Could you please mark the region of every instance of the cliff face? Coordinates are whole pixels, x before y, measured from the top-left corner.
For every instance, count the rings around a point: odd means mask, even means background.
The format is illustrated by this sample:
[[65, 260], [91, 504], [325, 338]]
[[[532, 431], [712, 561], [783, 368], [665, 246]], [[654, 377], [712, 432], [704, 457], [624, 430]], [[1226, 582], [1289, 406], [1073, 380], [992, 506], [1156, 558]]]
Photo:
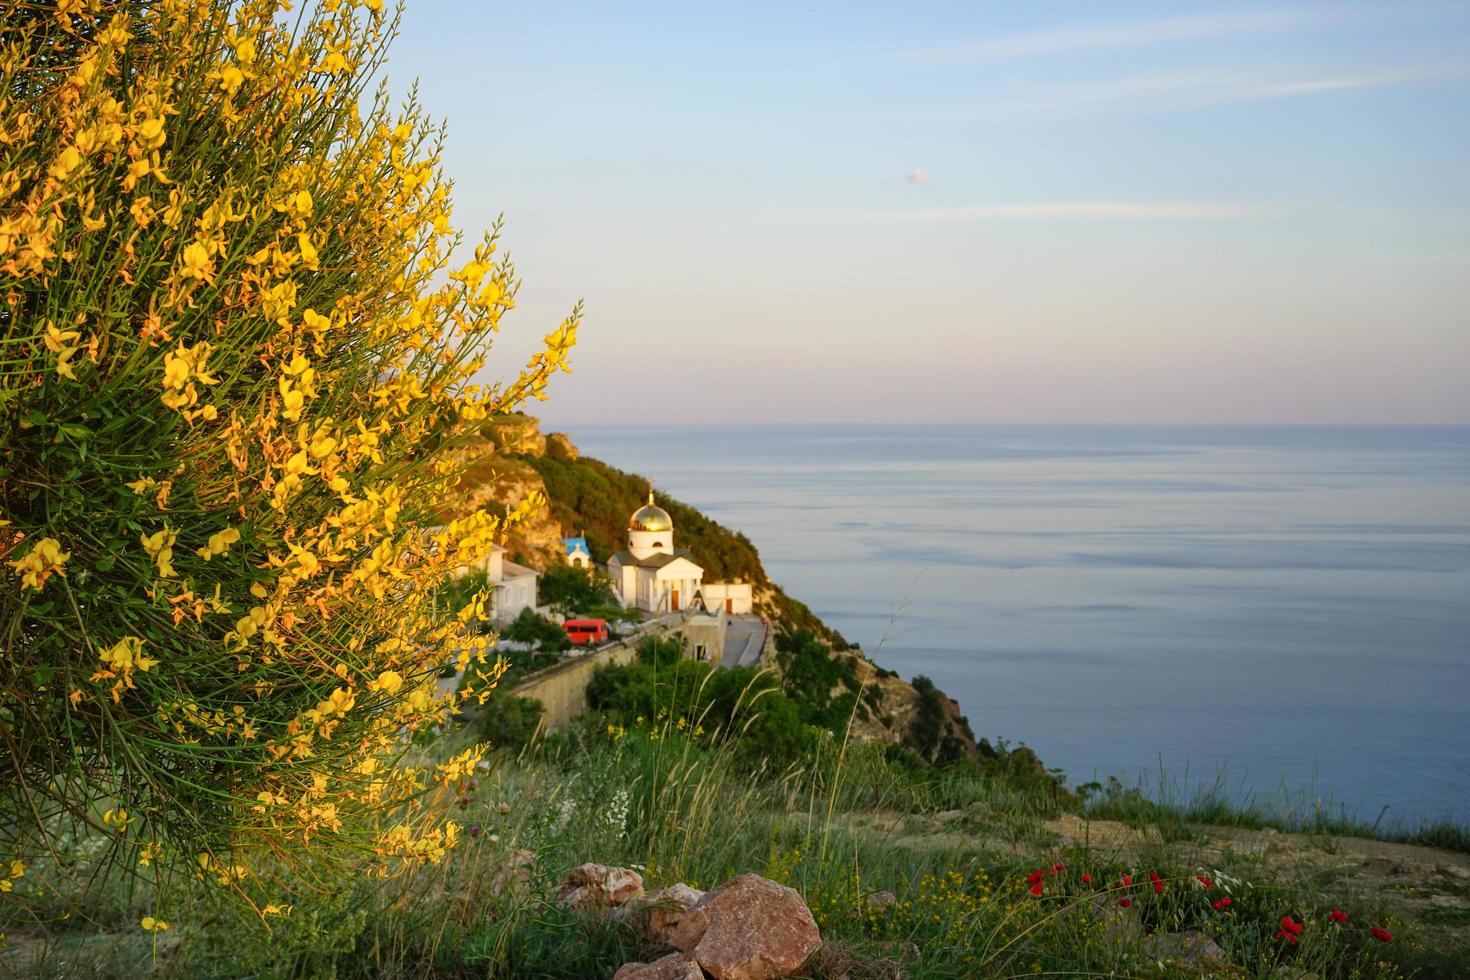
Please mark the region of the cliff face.
[[[492, 503], [511, 509], [532, 494], [546, 495], [540, 473], [525, 460], [545, 453], [548, 441], [540, 432], [537, 420], [526, 416], [510, 416], [482, 425], [478, 438], [464, 449], [469, 465], [461, 482], [458, 498], [466, 512]], [[537, 568], [544, 568], [563, 561], [562, 529], [550, 507], [540, 507], [512, 531], [503, 543], [512, 559]]]
[[861, 738], [909, 747], [930, 763], [944, 763], [988, 754], [989, 744], [977, 742], [958, 704], [921, 678], [907, 683], [894, 673], [882, 670], [855, 649], [835, 655], [849, 661], [859, 684], [868, 691], [863, 700], [868, 710], [860, 714], [854, 723], [854, 733]]
[[[511, 558], [543, 569], [564, 561], [563, 536], [585, 535], [596, 561], [601, 562], [625, 544], [627, 516], [643, 502], [650, 481], [581, 455], [568, 437], [559, 433], [542, 434], [535, 418], [515, 415], [485, 423], [465, 450], [470, 463], [460, 489], [466, 510], [492, 502], [511, 508], [531, 494], [543, 494], [549, 503], [510, 533], [505, 543]], [[822, 641], [863, 696], [853, 729], [858, 738], [906, 746], [930, 762], [945, 762], [987, 754], [988, 745], [977, 743], [957, 704], [920, 677], [913, 684], [877, 667], [801, 603], [786, 595], [766, 574], [754, 545], [741, 533], [725, 527], [681, 502], [661, 496], [659, 502], [673, 518], [681, 547], [688, 547], [711, 580], [749, 581], [754, 585], [757, 607], [781, 630], [808, 630]]]

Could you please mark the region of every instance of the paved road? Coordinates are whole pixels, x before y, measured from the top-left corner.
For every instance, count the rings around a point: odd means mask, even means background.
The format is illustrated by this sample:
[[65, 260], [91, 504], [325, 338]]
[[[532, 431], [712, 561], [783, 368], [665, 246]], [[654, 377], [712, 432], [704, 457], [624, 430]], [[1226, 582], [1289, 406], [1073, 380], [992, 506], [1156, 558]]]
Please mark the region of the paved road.
[[721, 667], [737, 667], [758, 666], [761, 654], [766, 641], [767, 626], [758, 615], [740, 615], [727, 617], [724, 652]]

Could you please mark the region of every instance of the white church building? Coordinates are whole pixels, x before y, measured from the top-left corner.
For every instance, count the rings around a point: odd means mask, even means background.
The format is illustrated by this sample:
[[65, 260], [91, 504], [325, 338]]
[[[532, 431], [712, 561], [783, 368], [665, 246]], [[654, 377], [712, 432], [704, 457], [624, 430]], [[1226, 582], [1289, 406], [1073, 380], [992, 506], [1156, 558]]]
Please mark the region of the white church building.
[[614, 589], [623, 605], [650, 612], [676, 612], [688, 607], [701, 590], [704, 570], [691, 559], [687, 550], [675, 550], [673, 543], [673, 523], [669, 514], [655, 504], [650, 490], [647, 504], [635, 512], [629, 520], [628, 549], [614, 553], [609, 559], [607, 567]]
[[694, 561], [687, 550], [674, 548], [674, 523], [667, 511], [656, 505], [650, 489], [647, 503], [632, 515], [629, 522], [628, 547], [609, 557], [607, 568], [614, 591], [624, 606], [654, 613], [680, 612], [701, 603], [706, 607], [724, 606], [727, 613], [746, 614], [752, 611], [752, 586], [747, 583], [704, 583], [704, 569]]

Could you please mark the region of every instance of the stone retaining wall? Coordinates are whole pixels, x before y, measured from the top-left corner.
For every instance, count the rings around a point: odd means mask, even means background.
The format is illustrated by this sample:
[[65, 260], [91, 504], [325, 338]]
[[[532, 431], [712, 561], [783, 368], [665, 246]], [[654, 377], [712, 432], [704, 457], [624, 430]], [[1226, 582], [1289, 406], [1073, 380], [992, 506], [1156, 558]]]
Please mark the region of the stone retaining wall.
[[543, 726], [546, 731], [555, 731], [563, 728], [587, 708], [586, 690], [596, 669], [606, 665], [625, 666], [635, 658], [638, 645], [651, 636], [675, 635], [688, 642], [686, 634], [691, 628], [691, 619], [682, 615], [674, 615], [645, 624], [638, 632], [592, 652], [570, 658], [528, 676], [508, 691], [512, 695], [534, 699], [544, 706]]

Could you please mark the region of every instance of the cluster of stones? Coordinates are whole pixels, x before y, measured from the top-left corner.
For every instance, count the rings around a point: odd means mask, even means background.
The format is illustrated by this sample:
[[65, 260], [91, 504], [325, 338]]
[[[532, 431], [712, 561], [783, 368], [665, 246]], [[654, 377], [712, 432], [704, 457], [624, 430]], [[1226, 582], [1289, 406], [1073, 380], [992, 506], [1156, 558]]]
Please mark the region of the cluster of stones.
[[667, 955], [648, 963], [630, 961], [614, 974], [614, 980], [774, 980], [795, 973], [821, 946], [820, 932], [807, 906], [797, 891], [754, 874], [742, 874], [705, 893], [682, 883], [645, 893], [642, 878], [635, 870], [586, 863], [572, 871], [556, 890], [557, 901], [564, 907], [618, 918], [628, 923], [651, 948], [671, 950]]

